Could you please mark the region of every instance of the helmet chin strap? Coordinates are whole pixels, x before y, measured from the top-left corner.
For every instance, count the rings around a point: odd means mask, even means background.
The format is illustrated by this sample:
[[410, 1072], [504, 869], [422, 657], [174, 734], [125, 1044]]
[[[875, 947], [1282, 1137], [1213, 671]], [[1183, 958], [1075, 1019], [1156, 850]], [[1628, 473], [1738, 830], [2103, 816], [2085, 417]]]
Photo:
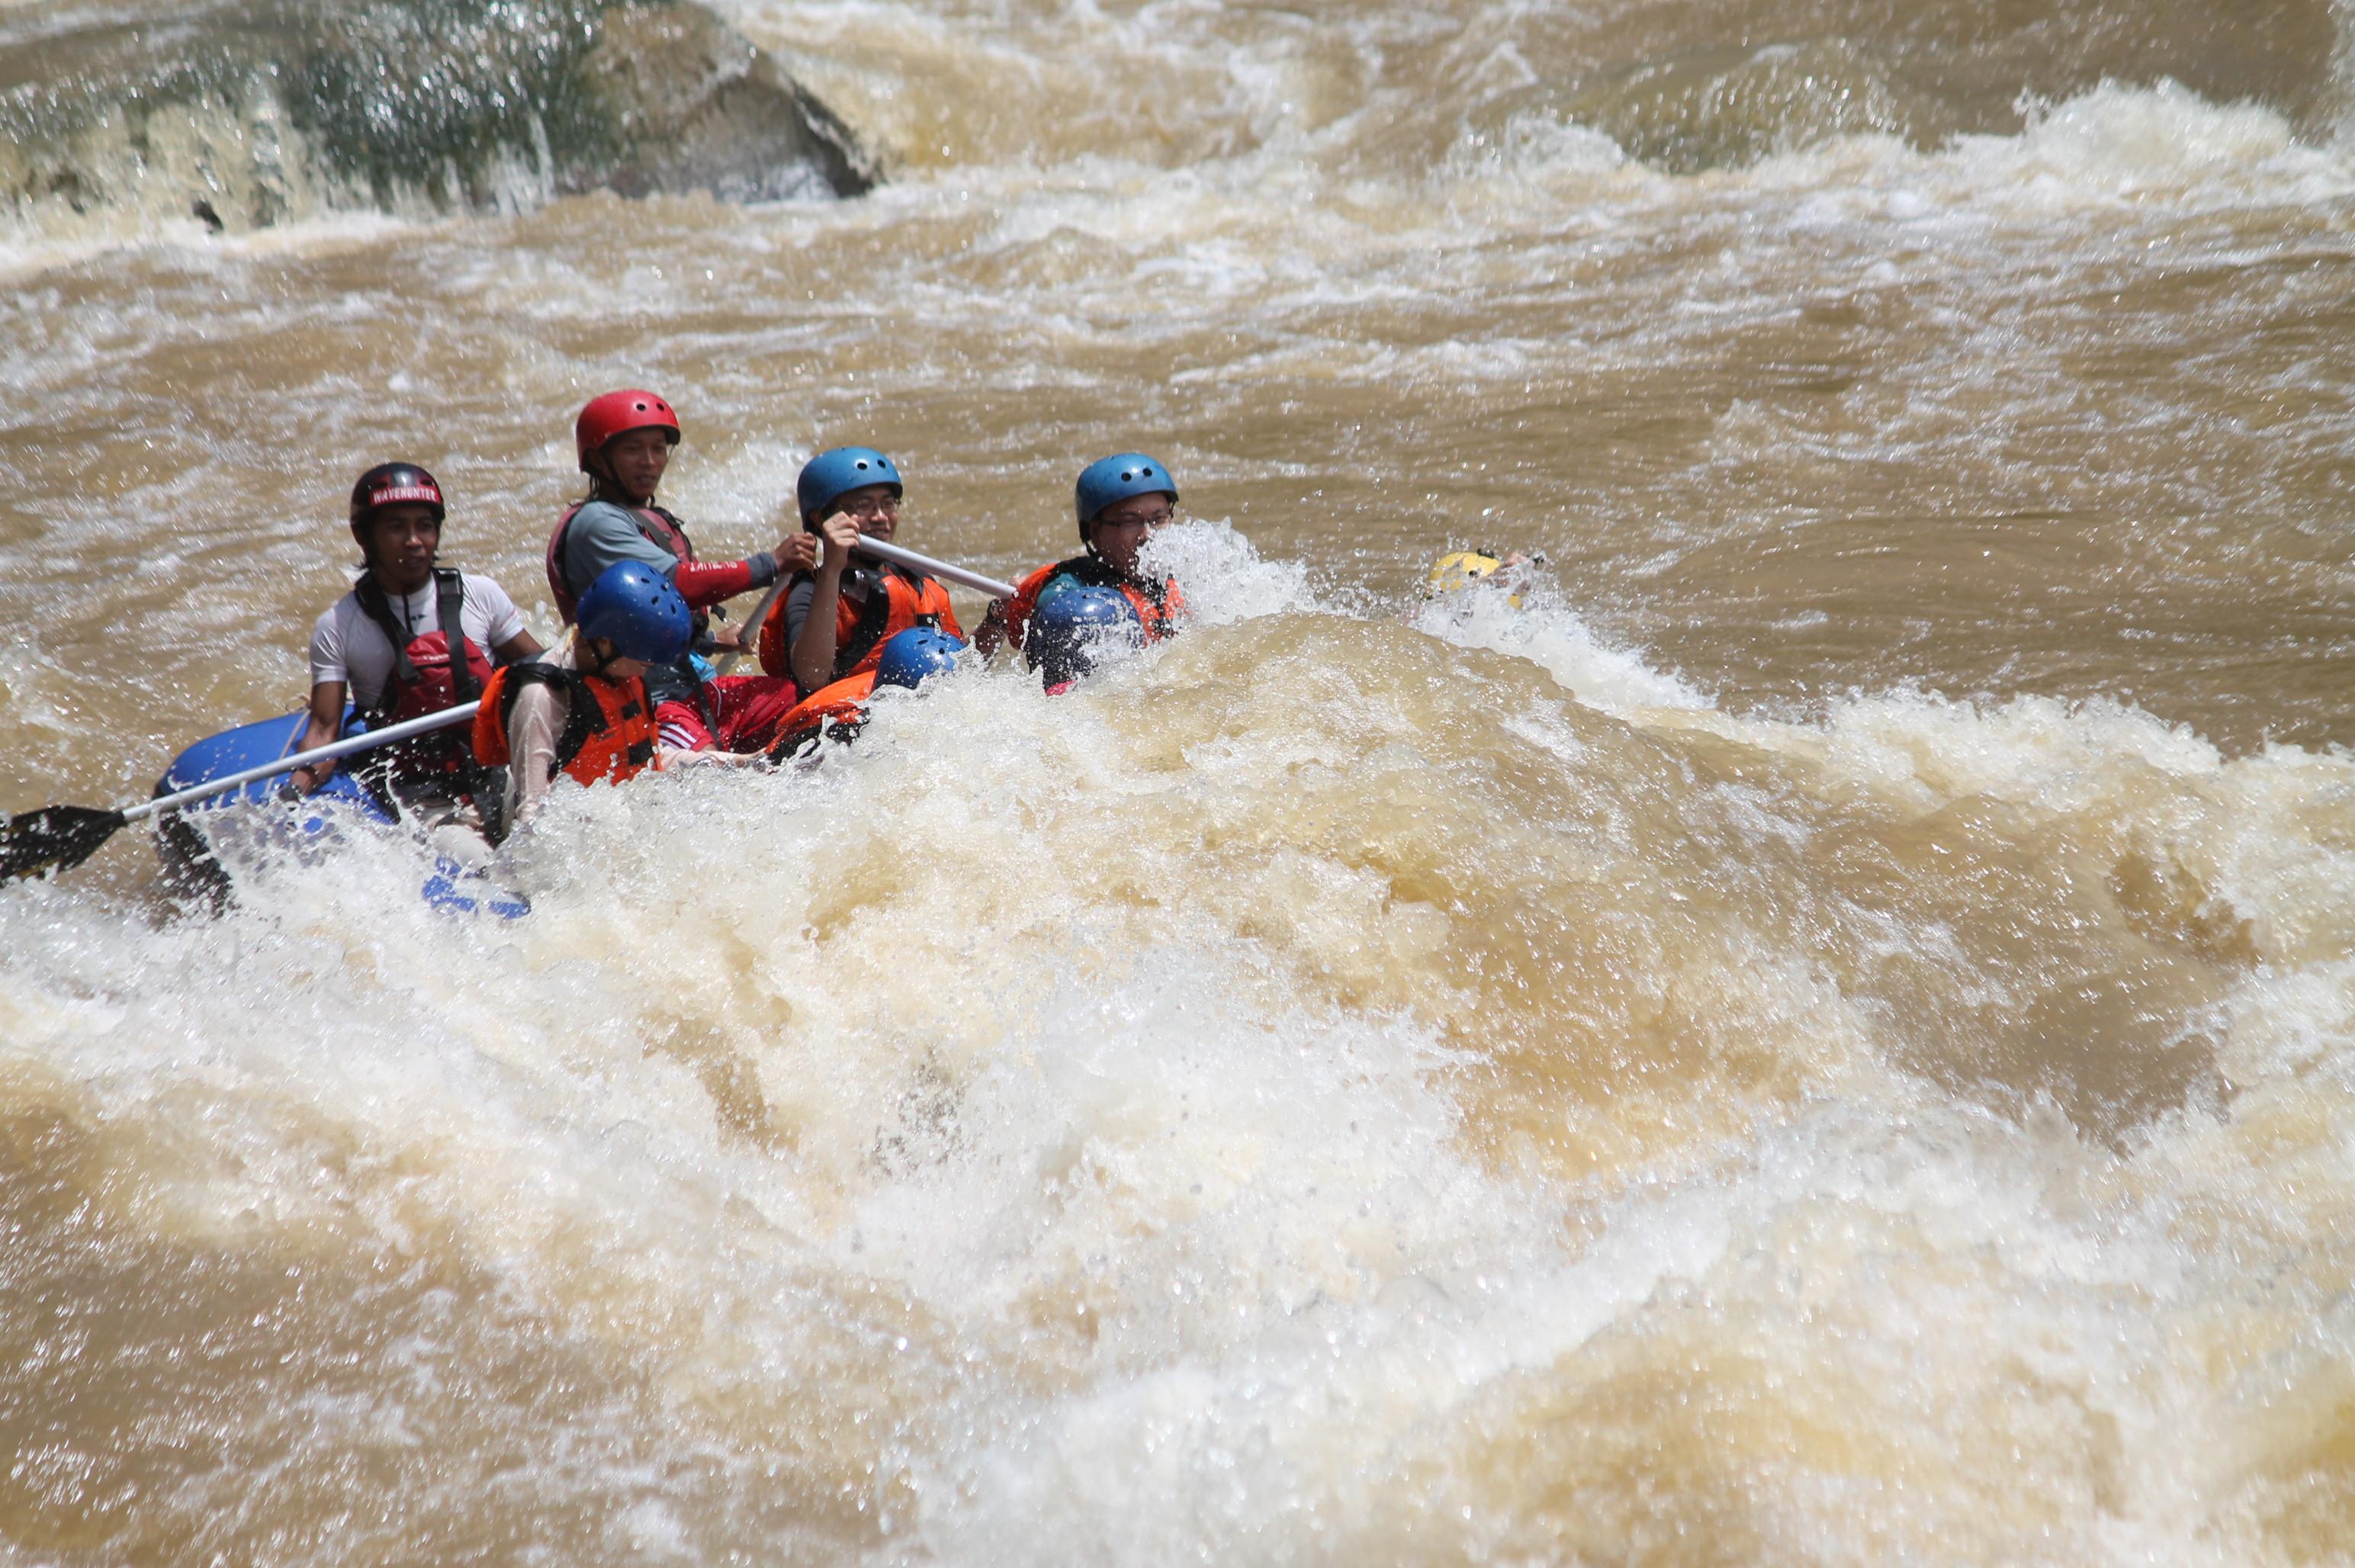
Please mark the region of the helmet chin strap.
[[1146, 580], [1141, 577], [1133, 565], [1125, 569], [1114, 565], [1099, 549], [1094, 536], [1095, 530], [1102, 526], [1101, 518], [1088, 522], [1083, 539], [1084, 547], [1091, 558], [1111, 569], [1116, 576], [1123, 580], [1144, 584]]
[[589, 461], [592, 465], [589, 470], [599, 500], [617, 501], [624, 507], [634, 508], [651, 503], [652, 494], [642, 500], [630, 495], [612, 469], [602, 447], [590, 453]]
[[575, 630], [579, 648], [593, 664], [586, 673], [601, 677], [620, 656], [616, 653], [600, 653], [598, 645], [602, 640], [581, 634], [576, 625]]

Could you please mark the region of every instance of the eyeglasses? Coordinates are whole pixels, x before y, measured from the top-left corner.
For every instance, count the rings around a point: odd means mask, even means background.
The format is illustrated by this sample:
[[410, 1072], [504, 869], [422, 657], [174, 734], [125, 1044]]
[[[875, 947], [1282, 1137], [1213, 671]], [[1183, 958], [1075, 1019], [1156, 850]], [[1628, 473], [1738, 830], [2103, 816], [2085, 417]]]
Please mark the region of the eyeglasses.
[[1174, 521], [1178, 514], [1175, 508], [1165, 507], [1156, 512], [1141, 514], [1135, 513], [1101, 516], [1095, 519], [1097, 526], [1125, 526], [1141, 525], [1150, 529], [1156, 529]]
[[845, 500], [838, 504], [837, 510], [841, 513], [854, 517], [897, 517], [900, 510], [900, 499], [888, 495]]

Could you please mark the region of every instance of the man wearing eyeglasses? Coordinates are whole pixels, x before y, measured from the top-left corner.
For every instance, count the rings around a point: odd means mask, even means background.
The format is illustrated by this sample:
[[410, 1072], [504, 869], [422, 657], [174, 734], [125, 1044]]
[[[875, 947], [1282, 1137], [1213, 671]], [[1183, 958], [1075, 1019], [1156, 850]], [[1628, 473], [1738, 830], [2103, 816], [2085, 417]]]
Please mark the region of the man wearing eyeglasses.
[[781, 603], [761, 627], [760, 656], [764, 671], [789, 676], [806, 692], [875, 668], [884, 645], [902, 632], [921, 626], [964, 638], [943, 584], [925, 574], [866, 557], [853, 563], [860, 538], [893, 541], [904, 490], [898, 469], [888, 456], [871, 448], [845, 447], [820, 453], [805, 465], [795, 485], [805, 528], [824, 540], [824, 556], [816, 570], [795, 573]]
[[1082, 470], [1075, 485], [1075, 511], [1085, 554], [1039, 568], [1022, 580], [1013, 599], [995, 603], [975, 635], [974, 645], [989, 654], [1002, 645], [1020, 646], [1029, 620], [1041, 604], [1063, 593], [1084, 588], [1113, 589], [1125, 596], [1135, 609], [1145, 644], [1174, 635], [1186, 613], [1185, 602], [1174, 578], [1153, 578], [1139, 571], [1139, 556], [1148, 538], [1176, 519], [1179, 491], [1167, 466], [1146, 453], [1128, 453], [1102, 458]]

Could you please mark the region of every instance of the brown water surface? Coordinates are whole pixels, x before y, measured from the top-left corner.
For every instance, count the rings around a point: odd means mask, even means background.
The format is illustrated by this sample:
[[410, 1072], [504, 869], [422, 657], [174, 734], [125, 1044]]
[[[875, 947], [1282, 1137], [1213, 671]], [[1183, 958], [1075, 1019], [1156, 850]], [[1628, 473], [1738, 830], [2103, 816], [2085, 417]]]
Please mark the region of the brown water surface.
[[[1052, 701], [1015, 669], [975, 669], [879, 709], [865, 738], [815, 767], [570, 794], [495, 866], [530, 916], [450, 916], [413, 897], [431, 855], [403, 834], [346, 825], [331, 850], [256, 850], [300, 814], [245, 813], [229, 912], [176, 910], [138, 833], [68, 875], [0, 897], [0, 1538], [29, 1562], [820, 1561], [2342, 1562], [2355, 1528], [2355, 778], [2348, 492], [2355, 476], [2355, 173], [2340, 136], [2342, 23], [2329, 5], [1733, 0], [1159, 6], [727, 0], [718, 22], [636, 9], [585, 57], [550, 45], [509, 84], [530, 112], [444, 124], [432, 93], [331, 72], [404, 38], [475, 91], [469, 0], [402, 0], [270, 74], [268, 28], [217, 49], [220, 16], [25, 2], [0, 9], [11, 224], [0, 244], [0, 805], [134, 800], [192, 740], [304, 701], [306, 628], [349, 581], [345, 491], [371, 462], [422, 461], [453, 496], [445, 556], [497, 577], [552, 636], [541, 549], [572, 497], [572, 412], [609, 386], [660, 388], [687, 427], [662, 495], [715, 558], [773, 541], [811, 452], [870, 443], [909, 475], [902, 541], [1005, 578], [1073, 549], [1070, 482], [1089, 457], [1141, 447], [1172, 465], [1191, 521], [1156, 544], [1198, 611], [1185, 635]], [[677, 72], [738, 37], [764, 52], [667, 165], [566, 96], [626, 58]], [[815, 162], [781, 202], [693, 194], [799, 94], [883, 183], [847, 200]], [[1462, 545], [1543, 552], [1523, 592], [1416, 596], [1432, 559]], [[336, 172], [391, 146], [416, 166], [378, 186]], [[382, 126], [321, 118], [348, 86]]]

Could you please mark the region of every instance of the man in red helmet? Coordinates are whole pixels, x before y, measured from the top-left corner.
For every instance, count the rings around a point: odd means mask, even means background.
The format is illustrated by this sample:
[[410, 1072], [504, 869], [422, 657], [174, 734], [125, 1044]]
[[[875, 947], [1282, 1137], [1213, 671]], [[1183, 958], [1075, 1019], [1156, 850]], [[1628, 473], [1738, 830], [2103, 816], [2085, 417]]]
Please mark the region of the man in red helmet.
[[[431, 473], [413, 464], [393, 463], [371, 467], [355, 484], [349, 505], [349, 528], [363, 554], [364, 571], [350, 591], [317, 619], [311, 641], [312, 688], [309, 721], [299, 750], [326, 744], [343, 732], [346, 699], [373, 728], [474, 700], [492, 672], [491, 653], [505, 664], [534, 657], [542, 651], [506, 592], [489, 577], [436, 567], [445, 507], [442, 491]], [[448, 800], [471, 793], [471, 752], [464, 725], [389, 748], [382, 780], [397, 795], [412, 801]], [[296, 771], [292, 780], [307, 793], [334, 773], [333, 760]]]
[[[639, 561], [666, 575], [696, 613], [696, 645], [706, 650], [735, 647], [735, 633], [715, 637], [705, 613], [726, 599], [773, 583], [779, 575], [815, 566], [818, 541], [796, 527], [783, 531], [777, 549], [723, 564], [698, 560], [680, 519], [655, 503], [655, 494], [682, 431], [668, 401], [648, 390], [630, 389], [601, 395], [584, 407], [575, 423], [579, 468], [591, 478], [590, 496], [566, 512], [550, 536], [546, 562], [549, 586], [566, 623], [571, 623], [579, 596], [609, 568], [624, 560]], [[762, 751], [800, 695], [790, 680], [761, 676], [707, 677], [691, 652], [645, 675], [665, 744], [687, 752], [718, 746], [732, 752]]]

